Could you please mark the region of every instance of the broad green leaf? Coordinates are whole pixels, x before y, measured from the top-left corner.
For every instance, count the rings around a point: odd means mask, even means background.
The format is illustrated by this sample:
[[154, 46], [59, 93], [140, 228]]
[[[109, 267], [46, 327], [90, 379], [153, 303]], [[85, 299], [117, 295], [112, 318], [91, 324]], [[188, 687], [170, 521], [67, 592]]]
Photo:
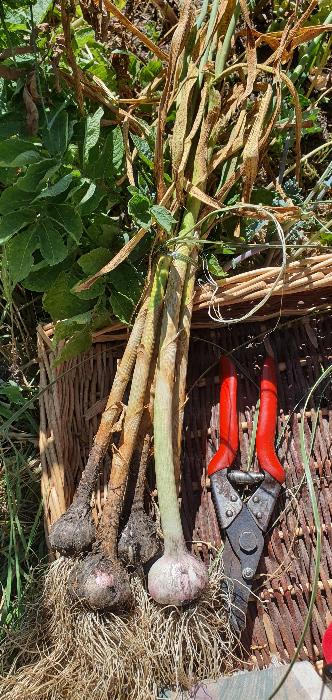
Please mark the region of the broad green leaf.
[[120, 202], [121, 196], [121, 192], [119, 189], [115, 192], [108, 191], [107, 195], [107, 199], [106, 210], [110, 212], [114, 206]]
[[107, 136], [104, 149], [102, 156], [109, 160], [109, 170], [105, 172], [105, 177], [109, 178], [114, 176], [118, 177], [122, 174], [125, 152], [122, 132], [120, 126], [117, 126]]
[[6, 112], [0, 116], [0, 139], [5, 139], [12, 136], [17, 136], [26, 130], [26, 122], [22, 111], [20, 114], [17, 110], [15, 111]]
[[99, 247], [81, 256], [77, 261], [84, 273], [88, 276], [94, 274], [110, 261], [111, 257], [110, 251], [103, 247]]
[[[78, 179], [78, 184], [72, 188], [69, 194], [69, 198], [73, 200], [74, 204], [75, 205], [79, 206], [83, 205], [90, 200], [93, 196], [96, 189], [96, 184], [89, 179], [90, 178], [82, 177]], [[105, 195], [105, 191], [103, 194]]]
[[[93, 274], [98, 271], [110, 260], [111, 256], [110, 251], [104, 248], [98, 248], [91, 251], [82, 256], [78, 259], [78, 263], [81, 267], [86, 276]], [[88, 289], [77, 293], [79, 298], [88, 299], [94, 299], [100, 297], [104, 292], [106, 281], [105, 277], [97, 281]]]
[[110, 282], [115, 289], [130, 300], [134, 306], [138, 303], [143, 289], [144, 281], [144, 275], [135, 268], [134, 266], [124, 262], [108, 275]]
[[45, 147], [51, 155], [63, 154], [67, 147], [69, 140], [69, 136], [68, 113], [63, 109], [51, 122], [50, 128], [46, 125], [43, 131], [43, 143]]
[[23, 280], [30, 272], [33, 265], [33, 252], [37, 249], [39, 244], [35, 226], [30, 226], [28, 229], [18, 234], [9, 241], [6, 246], [6, 254], [9, 271], [12, 282], [14, 285]]
[[175, 220], [173, 216], [164, 206], [158, 205], [153, 205], [150, 210], [153, 216], [161, 227], [163, 229], [168, 233], [171, 233], [173, 225], [176, 223], [176, 218]]
[[90, 150], [97, 144], [100, 134], [100, 121], [104, 113], [103, 107], [99, 107], [93, 115], [88, 115], [86, 119], [85, 126], [85, 130], [83, 146], [83, 163], [86, 164], [88, 160]]
[[75, 286], [72, 290], [72, 293], [76, 294], [80, 299], [87, 300], [97, 300], [101, 298], [105, 290], [106, 282], [105, 278], [101, 278], [92, 284], [90, 288], [86, 290], [79, 291], [79, 292], [75, 291]]
[[90, 199], [93, 195], [96, 189], [96, 184], [93, 182], [91, 182], [87, 190], [80, 203], [80, 205], [83, 205], [90, 200]]
[[6, 243], [13, 235], [19, 231], [28, 224], [32, 222], [35, 217], [35, 212], [27, 209], [22, 211], [16, 211], [12, 213], [4, 215], [1, 219], [0, 224], [0, 245]]
[[7, 2], [4, 7], [5, 13], [5, 18], [8, 30], [12, 32], [19, 30], [26, 30], [27, 26], [28, 16], [29, 18], [27, 6], [24, 9], [24, 3]]
[[83, 197], [83, 193], [85, 193], [88, 186], [90, 182], [89, 178], [83, 177], [78, 177], [77, 183], [72, 187], [68, 196], [74, 202], [74, 206], [78, 205]]
[[153, 171], [154, 165], [154, 155], [152, 150], [147, 140], [140, 137], [135, 134], [131, 133], [131, 137], [134, 144], [142, 161]]
[[59, 341], [67, 338], [70, 336], [82, 326], [89, 326], [91, 322], [92, 318], [92, 310], [83, 313], [62, 321], [58, 321], [55, 326], [54, 334], [52, 344], [55, 348]]
[[19, 167], [40, 161], [41, 157], [35, 145], [31, 142], [15, 138], [0, 141], [0, 167]]
[[99, 213], [94, 218], [94, 222], [88, 227], [87, 232], [89, 239], [93, 242], [95, 246], [107, 248], [112, 247], [118, 238], [123, 245], [125, 241], [123, 239], [120, 224], [118, 217], [111, 218], [105, 214]]
[[207, 260], [208, 268], [211, 274], [216, 277], [218, 278], [222, 278], [226, 276], [228, 276], [227, 275], [219, 263], [218, 259], [213, 253], [209, 253], [207, 256]]
[[88, 33], [84, 27], [78, 30], [74, 35], [74, 42], [76, 39], [77, 49], [80, 45], [81, 50], [75, 52], [77, 61], [80, 68], [87, 72], [91, 72], [93, 76], [99, 77], [107, 86], [110, 98], [116, 101], [116, 93], [117, 87], [115, 70], [109, 60], [106, 48], [103, 43], [96, 41], [93, 33]]
[[111, 179], [118, 178], [122, 173], [124, 158], [124, 146], [121, 128], [117, 125], [107, 136], [102, 153], [94, 167], [93, 171], [96, 178]]
[[320, 240], [327, 245], [331, 245], [332, 241], [332, 233], [324, 232], [320, 235]]
[[58, 366], [62, 363], [78, 355], [87, 351], [91, 347], [92, 341], [92, 334], [90, 329], [86, 329], [75, 332], [69, 339], [61, 350], [56, 359], [53, 366]]
[[67, 270], [70, 269], [70, 256], [63, 261], [63, 262], [51, 267], [43, 260], [39, 263], [34, 265], [28, 276], [22, 281], [22, 285], [29, 290], [39, 292], [45, 292], [51, 287], [65, 266]]
[[94, 332], [103, 329], [111, 323], [111, 318], [110, 311], [101, 306], [98, 303], [94, 309], [93, 308], [92, 315], [91, 330]]
[[89, 311], [80, 314], [56, 323], [52, 344], [55, 348], [60, 341], [68, 338], [68, 342], [77, 332], [87, 331], [89, 332], [99, 330], [105, 327], [110, 321], [110, 312], [105, 310], [104, 306], [97, 303], [95, 307]]
[[100, 208], [100, 203], [107, 195], [104, 189], [98, 186], [88, 178], [79, 178], [79, 185], [73, 187], [68, 194], [67, 201], [72, 200], [74, 205], [82, 216], [88, 216]]
[[43, 297], [43, 305], [45, 309], [50, 315], [53, 320], [60, 320], [74, 316], [90, 309], [93, 302], [81, 299], [70, 291], [78, 280], [71, 272], [61, 272], [55, 281], [46, 292]]
[[46, 217], [39, 220], [37, 226], [37, 231], [39, 238], [41, 254], [50, 266], [53, 266], [64, 260], [67, 256], [68, 252], [67, 248], [62, 238], [61, 232], [59, 230], [55, 225], [53, 220], [47, 217]]
[[22, 393], [22, 389], [17, 383], [12, 380], [7, 381], [9, 382], [2, 382], [1, 380], [0, 387], [0, 395], [5, 397], [12, 403], [17, 405], [21, 405], [25, 403], [25, 398]]
[[0, 415], [2, 418], [9, 419], [11, 418], [13, 411], [8, 405], [3, 402], [0, 402]]
[[59, 179], [56, 183], [47, 187], [40, 192], [36, 198], [36, 200], [38, 199], [50, 197], [55, 197], [67, 190], [71, 183], [74, 177], [73, 173], [68, 173], [68, 174]]
[[255, 204], [271, 205], [270, 206], [274, 203], [273, 200], [276, 195], [275, 190], [270, 191], [263, 187], [253, 189], [249, 200]]
[[[83, 217], [88, 216], [94, 212], [100, 210], [100, 205], [102, 201], [106, 196], [106, 194], [104, 190], [97, 186], [93, 193], [89, 192], [90, 187], [78, 207], [80, 213]], [[86, 197], [89, 193], [89, 197], [87, 200]]]
[[43, 180], [49, 175], [53, 174], [58, 169], [59, 165], [55, 159], [45, 159], [39, 162], [30, 164], [24, 176], [19, 178], [17, 182], [17, 187], [22, 190], [35, 193], [39, 185], [42, 185]]
[[63, 156], [63, 160], [64, 164], [74, 166], [76, 165], [79, 158], [79, 148], [78, 144], [74, 143], [69, 143], [66, 151], [64, 155]]
[[160, 72], [162, 68], [162, 63], [160, 59], [152, 59], [145, 65], [142, 68], [139, 75], [139, 81], [143, 87], [151, 82]]
[[0, 167], [0, 184], [4, 187], [8, 187], [12, 185], [16, 182], [17, 178], [16, 172], [13, 168]]
[[131, 198], [128, 203], [128, 212], [135, 220], [139, 226], [148, 228], [151, 224], [150, 205], [149, 199], [145, 196], [137, 192]]
[[57, 223], [61, 225], [74, 240], [77, 243], [79, 243], [83, 228], [81, 218], [77, 211], [69, 204], [48, 204], [46, 210], [46, 214]]
[[32, 6], [32, 10], [34, 22], [36, 25], [40, 24], [53, 4], [53, 0], [37, 0]]
[[75, 30], [74, 36], [77, 48], [83, 48], [87, 45], [89, 45], [95, 42], [95, 37], [93, 29], [89, 25], [85, 24], [85, 26], [79, 27]]
[[110, 303], [114, 314], [122, 323], [128, 324], [130, 321], [134, 312], [135, 307], [131, 300], [126, 296], [122, 294], [115, 289], [113, 289], [110, 295]]
[[6, 188], [2, 193], [0, 199], [0, 214], [7, 214], [16, 210], [27, 207], [34, 199], [34, 193], [26, 192], [18, 188], [17, 183]]

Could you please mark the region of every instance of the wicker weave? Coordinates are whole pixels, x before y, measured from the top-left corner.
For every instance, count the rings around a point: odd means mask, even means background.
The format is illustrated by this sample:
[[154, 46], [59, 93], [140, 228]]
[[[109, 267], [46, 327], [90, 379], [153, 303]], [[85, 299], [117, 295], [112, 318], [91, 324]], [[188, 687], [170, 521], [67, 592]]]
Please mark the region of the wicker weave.
[[[240, 388], [239, 396], [240, 420], [240, 450], [239, 461], [243, 469], [247, 467], [253, 421], [258, 394], [259, 373], [265, 353], [272, 350], [279, 361], [278, 389], [279, 393], [279, 410], [278, 433], [281, 437], [279, 455], [287, 473], [287, 501], [279, 504], [273, 520], [284, 511], [286, 503], [288, 508], [266, 539], [265, 551], [259, 567], [256, 593], [265, 604], [251, 604], [243, 643], [261, 666], [270, 662], [270, 654], [276, 651], [284, 661], [291, 657], [300, 635], [307, 610], [310, 582], [313, 577], [313, 553], [314, 533], [312, 513], [307, 487], [300, 485], [303, 474], [300, 445], [300, 410], [313, 383], [332, 359], [332, 331], [328, 316], [306, 322], [297, 321], [275, 330], [274, 322], [267, 323], [262, 335], [262, 327], [256, 324], [227, 331], [197, 331], [192, 343], [189, 366], [188, 387], [192, 386], [202, 372], [220, 356], [220, 347], [233, 351], [233, 357], [239, 362]], [[183, 517], [186, 538], [209, 544], [201, 546], [207, 555], [207, 545], [219, 546], [220, 541], [216, 519], [205, 474], [206, 466], [218, 444], [218, 377], [211, 371], [205, 379], [198, 382], [190, 395], [185, 419], [183, 485]], [[321, 658], [320, 639], [332, 608], [331, 501], [329, 493], [331, 486], [332, 412], [332, 394], [329, 388], [320, 402], [320, 410], [317, 415], [318, 396], [310, 405], [310, 412], [305, 417], [306, 442], [309, 449], [313, 425], [318, 418], [311, 464], [312, 474], [317, 487], [321, 517], [324, 529], [319, 589], [311, 630], [307, 635], [302, 655], [314, 662]]]
[[[248, 662], [262, 666], [269, 663], [273, 653], [286, 661], [292, 656], [306, 617], [313, 567], [313, 545], [315, 536], [310, 502], [306, 487], [301, 484], [303, 473], [299, 440], [300, 411], [311, 386], [332, 358], [332, 332], [326, 308], [332, 304], [332, 255], [313, 259], [315, 275], [325, 263], [324, 285], [315, 286], [310, 299], [302, 292], [309, 266], [301, 267], [301, 287], [285, 295], [293, 312], [301, 297], [306, 299], [300, 310], [310, 315], [303, 318], [270, 320], [265, 322], [235, 325], [231, 329], [212, 326], [208, 316], [206, 290], [197, 291], [188, 372], [188, 400], [185, 413], [182, 460], [182, 518], [186, 538], [200, 555], [207, 559], [220, 547], [220, 536], [206, 476], [206, 467], [218, 442], [218, 379], [215, 368], [222, 349], [231, 350], [239, 371], [239, 409], [240, 441], [239, 464], [247, 467], [261, 364], [266, 351], [274, 353], [278, 360], [279, 416], [278, 432], [280, 437], [279, 456], [287, 471], [287, 501], [278, 504], [274, 519], [280, 517], [268, 536], [257, 579], [256, 598], [250, 605], [247, 627], [243, 636]], [[51, 347], [52, 326], [37, 329], [41, 374], [41, 423], [40, 442], [43, 473], [42, 480], [46, 531], [70, 503], [80, 474], [85, 463], [126, 338], [126, 331], [119, 325], [99, 333], [90, 351], [56, 369], [52, 369], [54, 354]], [[311, 467], [317, 490], [323, 527], [323, 543], [319, 587], [312, 624], [301, 655], [315, 663], [321, 659], [321, 637], [332, 610], [331, 500], [329, 493], [331, 479], [332, 419], [332, 392], [328, 387], [322, 398], [315, 397], [305, 418], [306, 441], [309, 447], [313, 427], [317, 421]], [[102, 465], [95, 497], [95, 515], [97, 519], [106, 492], [110, 461], [108, 457]], [[222, 286], [223, 295], [236, 291], [239, 299], [240, 275]], [[272, 319], [281, 301], [280, 292], [263, 312]], [[240, 314], [248, 295], [243, 289], [241, 303], [231, 302], [232, 315]], [[294, 266], [289, 266], [286, 279], [294, 285]], [[273, 283], [276, 273], [270, 270], [265, 282]], [[255, 273], [255, 279], [262, 281], [267, 269]]]
[[[307, 314], [309, 310], [326, 310], [330, 308], [332, 297], [332, 254], [324, 254], [288, 264], [279, 282], [276, 282], [280, 268], [272, 267], [256, 269], [221, 280], [214, 288], [211, 284], [204, 285], [196, 294], [194, 306], [195, 314], [195, 326], [201, 324], [206, 316], [206, 311], [210, 309], [213, 316], [219, 308], [223, 318], [238, 317], [249, 314], [253, 309], [264, 297], [269, 295], [267, 302], [254, 316], [255, 320], [265, 320], [277, 316], [296, 316]], [[206, 322], [211, 326], [214, 322], [210, 320]]]

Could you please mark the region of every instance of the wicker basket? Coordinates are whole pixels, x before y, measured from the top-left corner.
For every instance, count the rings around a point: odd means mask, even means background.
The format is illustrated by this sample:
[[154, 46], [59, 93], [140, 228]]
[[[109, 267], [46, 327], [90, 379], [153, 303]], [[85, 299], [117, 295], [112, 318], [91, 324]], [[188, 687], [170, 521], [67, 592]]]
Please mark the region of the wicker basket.
[[[206, 285], [196, 291], [187, 385], [188, 396], [184, 420], [181, 494], [183, 525], [186, 539], [201, 556], [208, 560], [220, 546], [220, 537], [205, 469], [218, 443], [218, 390], [217, 363], [222, 349], [231, 350], [239, 370], [239, 410], [240, 442], [239, 465], [246, 467], [251, 460], [251, 438], [257, 397], [260, 368], [266, 351], [273, 352], [278, 360], [279, 418], [279, 456], [287, 472], [287, 501], [278, 504], [274, 517], [275, 525], [267, 535], [265, 549], [259, 567], [254, 598], [249, 607], [247, 626], [242, 638], [247, 654], [245, 664], [263, 666], [269, 663], [273, 654], [286, 661], [291, 658], [299, 638], [307, 611], [313, 570], [313, 551], [315, 536], [309, 495], [303, 482], [299, 430], [302, 406], [313, 383], [332, 360], [332, 330], [330, 322], [332, 299], [332, 255], [324, 255], [287, 266], [283, 282], [272, 290], [279, 269], [266, 268], [227, 279], [214, 291], [215, 302], [220, 304], [223, 317], [241, 317], [272, 289], [268, 302], [248, 323], [219, 327], [209, 316], [211, 292]], [[127, 337], [127, 330], [119, 324], [96, 334], [90, 351], [55, 370], [52, 366], [54, 355], [51, 344], [52, 325], [37, 328], [42, 393], [40, 401], [41, 420], [40, 443], [46, 533], [72, 500], [76, 485], [85, 462]], [[315, 436], [311, 459], [311, 470], [316, 485], [323, 530], [323, 540], [319, 587], [311, 627], [306, 636], [301, 656], [319, 665], [321, 658], [321, 638], [332, 611], [332, 578], [331, 531], [332, 501], [328, 492], [331, 487], [332, 414], [332, 392], [328, 386], [323, 395], [312, 400], [305, 418], [306, 441], [309, 447], [313, 429]], [[108, 456], [102, 464], [95, 496], [94, 513], [98, 517], [107, 489], [110, 460]]]

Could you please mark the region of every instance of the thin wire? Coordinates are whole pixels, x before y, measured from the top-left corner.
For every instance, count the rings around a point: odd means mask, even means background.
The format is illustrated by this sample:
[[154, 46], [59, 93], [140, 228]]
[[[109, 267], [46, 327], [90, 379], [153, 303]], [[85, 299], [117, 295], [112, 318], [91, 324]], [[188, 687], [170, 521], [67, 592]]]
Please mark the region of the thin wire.
[[263, 212], [266, 217], [271, 220], [274, 224], [281, 243], [282, 251], [282, 263], [276, 278], [274, 282], [265, 295], [262, 300], [243, 316], [238, 318], [224, 319], [221, 314], [220, 309], [220, 304], [215, 305], [215, 297], [220, 287], [210, 275], [211, 285], [214, 289], [212, 293], [210, 305], [208, 310], [208, 314], [212, 321], [216, 322], [223, 325], [228, 325], [240, 323], [246, 320], [255, 314], [269, 299], [285, 272], [287, 260], [285, 240], [283, 230], [280, 224], [272, 213], [260, 205], [239, 203], [231, 207], [224, 207], [219, 210], [211, 212], [196, 225], [201, 225], [210, 216], [227, 211], [241, 209], [246, 209], [251, 208], [256, 211]]

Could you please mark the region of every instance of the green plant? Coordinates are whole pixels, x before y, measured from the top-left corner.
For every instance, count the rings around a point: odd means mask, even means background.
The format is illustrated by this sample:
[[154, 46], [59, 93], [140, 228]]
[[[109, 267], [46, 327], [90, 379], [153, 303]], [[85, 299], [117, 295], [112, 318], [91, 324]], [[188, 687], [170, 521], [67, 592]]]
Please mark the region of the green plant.
[[0, 450], [0, 541], [1, 555], [0, 578], [1, 593], [0, 616], [2, 634], [9, 628], [15, 627], [19, 623], [26, 599], [34, 577], [34, 569], [46, 557], [46, 549], [43, 536], [42, 505], [40, 490], [40, 465], [36, 453], [36, 446], [38, 426], [35, 414], [27, 405], [36, 394], [36, 387], [23, 389], [15, 380], [0, 381], [0, 423], [14, 414], [18, 407], [25, 409], [21, 419], [15, 423], [2, 439]]

